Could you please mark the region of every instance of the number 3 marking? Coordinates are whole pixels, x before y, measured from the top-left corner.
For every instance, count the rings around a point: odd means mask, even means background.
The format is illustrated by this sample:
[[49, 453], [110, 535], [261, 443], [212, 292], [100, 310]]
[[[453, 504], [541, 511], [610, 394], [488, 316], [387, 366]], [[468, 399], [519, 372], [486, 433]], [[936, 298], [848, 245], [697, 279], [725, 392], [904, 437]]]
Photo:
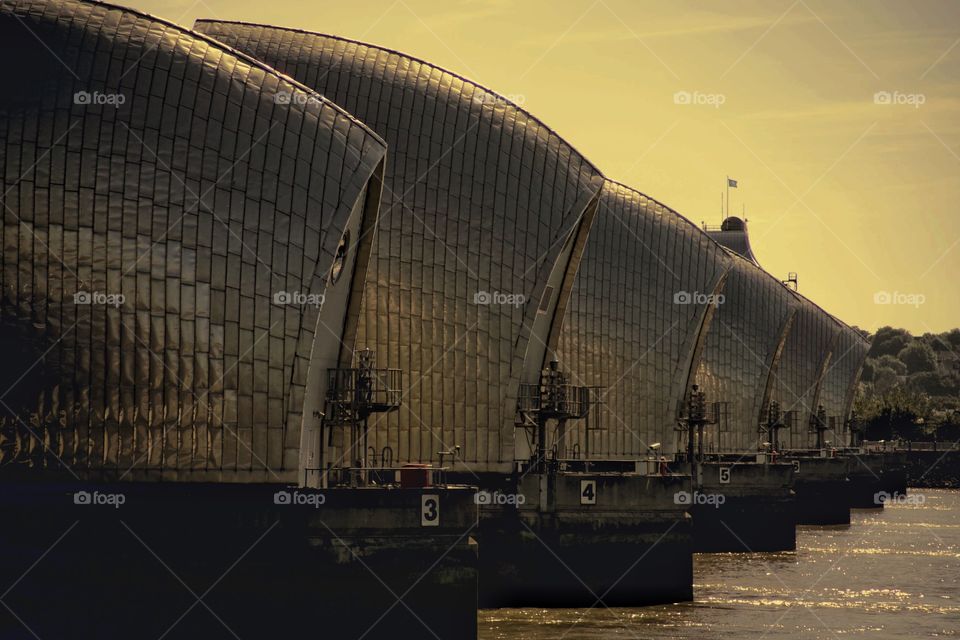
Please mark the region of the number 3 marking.
[[421, 495], [421, 527], [439, 526], [440, 515], [439, 496], [434, 494]]

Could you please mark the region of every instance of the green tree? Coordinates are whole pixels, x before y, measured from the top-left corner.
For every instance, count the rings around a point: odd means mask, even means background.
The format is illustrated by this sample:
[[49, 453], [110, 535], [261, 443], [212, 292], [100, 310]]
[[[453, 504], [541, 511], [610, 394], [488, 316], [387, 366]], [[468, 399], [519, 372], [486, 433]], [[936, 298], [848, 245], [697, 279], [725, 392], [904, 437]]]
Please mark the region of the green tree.
[[882, 367], [890, 369], [897, 375], [906, 375], [908, 371], [907, 365], [903, 363], [900, 359], [892, 355], [882, 355], [877, 361], [877, 369]]
[[882, 396], [891, 392], [900, 386], [900, 378], [895, 371], [886, 367], [877, 367], [874, 373], [873, 388], [876, 393]]
[[955, 376], [949, 375], [943, 375], [935, 371], [924, 371], [910, 375], [907, 381], [908, 386], [912, 389], [935, 397], [956, 395], [960, 389], [960, 382]]
[[960, 328], [956, 328], [952, 330], [943, 334], [944, 338], [955, 348], [960, 348]]
[[943, 441], [950, 441], [955, 442], [960, 441], [960, 411], [954, 410], [945, 415], [938, 425], [936, 433], [936, 439]]
[[912, 336], [905, 330], [887, 326], [879, 328], [874, 337], [868, 355], [875, 358], [884, 355], [896, 355], [912, 340]]
[[924, 336], [925, 341], [929, 344], [935, 352], [948, 352], [953, 350], [953, 347], [947, 339], [945, 334], [942, 335], [926, 334]]
[[902, 349], [898, 354], [898, 359], [905, 364], [909, 373], [916, 373], [926, 371], [935, 371], [937, 367], [937, 360], [932, 348], [924, 342], [920, 341], [915, 341]]

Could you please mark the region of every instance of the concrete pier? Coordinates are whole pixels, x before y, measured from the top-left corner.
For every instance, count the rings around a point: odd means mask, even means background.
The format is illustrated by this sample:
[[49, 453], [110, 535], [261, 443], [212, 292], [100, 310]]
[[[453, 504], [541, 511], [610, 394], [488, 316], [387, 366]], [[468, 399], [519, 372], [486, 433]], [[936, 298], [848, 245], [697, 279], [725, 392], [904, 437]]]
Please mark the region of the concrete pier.
[[4, 600], [16, 615], [0, 610], [0, 637], [28, 637], [24, 622], [40, 637], [194, 637], [271, 637], [307, 637], [322, 629], [324, 637], [405, 637], [476, 638], [477, 550], [472, 540], [478, 515], [472, 488], [430, 487], [413, 489], [341, 488], [316, 491], [276, 485], [197, 485], [157, 483], [141, 484], [4, 485], [0, 497], [5, 517], [0, 533], [0, 581], [12, 587]]
[[883, 462], [881, 478], [883, 490], [892, 495], [894, 494], [903, 495], [907, 494], [908, 479], [908, 475], [907, 471], [908, 463], [906, 452], [898, 451], [892, 451], [890, 452], [881, 452]]
[[906, 463], [908, 482], [911, 487], [934, 487], [955, 488], [960, 487], [960, 450], [957, 443], [908, 443], [906, 450], [900, 448], [899, 452], [906, 456]]
[[871, 453], [859, 449], [843, 451], [842, 455], [848, 459], [848, 487], [850, 504], [851, 508], [860, 509], [883, 509], [883, 500], [880, 495], [884, 490], [883, 475], [883, 454]]
[[794, 468], [793, 463], [768, 463], [734, 458], [729, 461], [709, 461], [701, 465], [701, 485], [691, 504], [694, 546], [695, 552], [754, 552], [794, 550], [796, 546], [795, 523], [795, 499], [792, 487]]
[[781, 459], [794, 465], [794, 491], [796, 495], [796, 509], [797, 525], [842, 525], [850, 523], [850, 499], [848, 478], [849, 460], [844, 457], [829, 457], [826, 450], [814, 451], [792, 451], [784, 454]]
[[[529, 472], [511, 481], [515, 491], [506, 498], [493, 498], [481, 509], [480, 562], [480, 603], [482, 607], [589, 607], [602, 603], [608, 606], [637, 606], [692, 600], [692, 524], [685, 505], [674, 496], [691, 490], [690, 476], [628, 473], [576, 472], [539, 473]], [[524, 497], [509, 503], [510, 495]]]

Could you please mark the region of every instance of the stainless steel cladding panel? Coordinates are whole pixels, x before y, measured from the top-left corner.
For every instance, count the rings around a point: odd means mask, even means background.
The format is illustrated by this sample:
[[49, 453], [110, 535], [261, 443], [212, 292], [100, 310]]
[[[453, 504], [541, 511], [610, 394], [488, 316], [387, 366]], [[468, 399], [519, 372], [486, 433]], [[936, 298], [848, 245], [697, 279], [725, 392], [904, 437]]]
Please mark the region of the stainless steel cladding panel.
[[602, 183], [597, 171], [547, 127], [505, 99], [454, 74], [396, 52], [334, 37], [273, 27], [200, 20], [196, 28], [287, 73], [351, 111], [386, 139], [389, 148], [380, 227], [365, 292], [363, 320], [356, 344], [376, 350], [379, 365], [403, 369], [406, 387], [400, 411], [372, 420], [368, 444], [379, 461], [390, 454], [397, 463], [438, 461], [438, 451], [461, 445], [461, 459], [473, 470], [509, 470], [514, 459], [514, 429], [518, 386], [524, 369], [540, 369], [546, 333], [539, 333], [538, 308], [555, 309], [562, 288], [547, 286], [563, 261], [570, 235], [577, 231]]
[[787, 338], [775, 377], [771, 399], [778, 402], [788, 428], [781, 431], [779, 441], [784, 448], [804, 448], [812, 446], [814, 441], [809, 429], [811, 415], [816, 413], [823, 376], [830, 364], [830, 353], [840, 328], [832, 316], [799, 294], [794, 294], [798, 302], [798, 310]]
[[598, 387], [602, 405], [589, 416], [589, 421], [571, 424], [564, 454], [608, 458], [628, 458], [646, 455], [649, 446], [659, 441], [667, 452], [677, 444], [676, 425], [679, 403], [688, 382], [699, 336], [730, 261], [724, 250], [679, 214], [638, 192], [612, 182], [605, 183], [596, 218], [584, 252], [561, 333], [558, 357], [561, 369], [570, 373], [574, 384]]
[[0, 48], [6, 76], [0, 103], [0, 190], [4, 195], [2, 238], [2, 339], [6, 359], [2, 401], [3, 462], [41, 469], [67, 468], [79, 476], [211, 481], [269, 481], [296, 479], [305, 378], [315, 340], [339, 340], [318, 327], [319, 305], [341, 234], [385, 154], [384, 143], [350, 115], [303, 86], [203, 36], [132, 11], [94, 2], [17, 0], [0, 4]]
[[849, 444], [849, 430], [847, 424], [861, 370], [869, 348], [869, 343], [857, 330], [842, 324], [839, 335], [834, 344], [829, 365], [824, 374], [819, 400], [819, 404], [823, 405], [827, 417], [829, 430], [825, 436], [834, 446], [844, 446]]
[[708, 403], [718, 403], [720, 423], [706, 429], [705, 446], [709, 449], [724, 451], [756, 451], [761, 411], [770, 392], [772, 376], [775, 372], [784, 342], [791, 329], [796, 303], [790, 291], [781, 283], [749, 261], [730, 252], [733, 263], [725, 282], [722, 294], [708, 332], [694, 380], [705, 392]]

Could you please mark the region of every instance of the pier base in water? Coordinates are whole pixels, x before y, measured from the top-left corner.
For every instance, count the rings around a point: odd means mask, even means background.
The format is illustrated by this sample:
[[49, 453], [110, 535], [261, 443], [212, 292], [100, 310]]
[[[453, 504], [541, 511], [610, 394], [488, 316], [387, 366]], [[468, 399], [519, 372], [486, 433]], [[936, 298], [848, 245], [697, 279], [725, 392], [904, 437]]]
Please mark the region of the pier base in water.
[[883, 477], [883, 455], [876, 453], [854, 452], [846, 452], [845, 455], [849, 460], [848, 475], [849, 482], [848, 489], [851, 508], [860, 509], [883, 509], [884, 503], [882, 495], [885, 491]]
[[883, 490], [890, 494], [907, 495], [908, 479], [907, 467], [908, 465], [906, 452], [895, 452], [881, 452], [883, 461], [881, 478]]
[[796, 517], [798, 525], [844, 525], [850, 523], [850, 491], [847, 477], [849, 461], [843, 457], [821, 457], [816, 451], [809, 454], [796, 453], [784, 456], [784, 461], [788, 460], [795, 465], [794, 490], [796, 497]]
[[0, 637], [160, 638], [356, 637], [410, 637], [475, 638], [477, 589], [476, 548], [471, 539], [478, 518], [473, 490], [464, 488], [300, 490], [279, 486], [156, 484], [4, 485], [0, 497], [5, 524], [0, 529], [0, 582], [13, 586], [3, 599], [10, 609], [0, 609]]
[[796, 505], [791, 487], [794, 467], [788, 463], [741, 462], [708, 462], [701, 466], [702, 486], [692, 506], [694, 551], [707, 553], [788, 551], [796, 549], [795, 516]]
[[692, 540], [689, 516], [685, 512], [686, 506], [675, 501], [677, 492], [690, 492], [689, 476], [654, 476], [614, 473], [572, 473], [540, 474], [531, 472], [515, 482], [516, 494], [524, 496], [523, 505], [488, 505], [481, 510], [480, 561], [480, 607], [554, 607], [637, 606], [692, 600]]

